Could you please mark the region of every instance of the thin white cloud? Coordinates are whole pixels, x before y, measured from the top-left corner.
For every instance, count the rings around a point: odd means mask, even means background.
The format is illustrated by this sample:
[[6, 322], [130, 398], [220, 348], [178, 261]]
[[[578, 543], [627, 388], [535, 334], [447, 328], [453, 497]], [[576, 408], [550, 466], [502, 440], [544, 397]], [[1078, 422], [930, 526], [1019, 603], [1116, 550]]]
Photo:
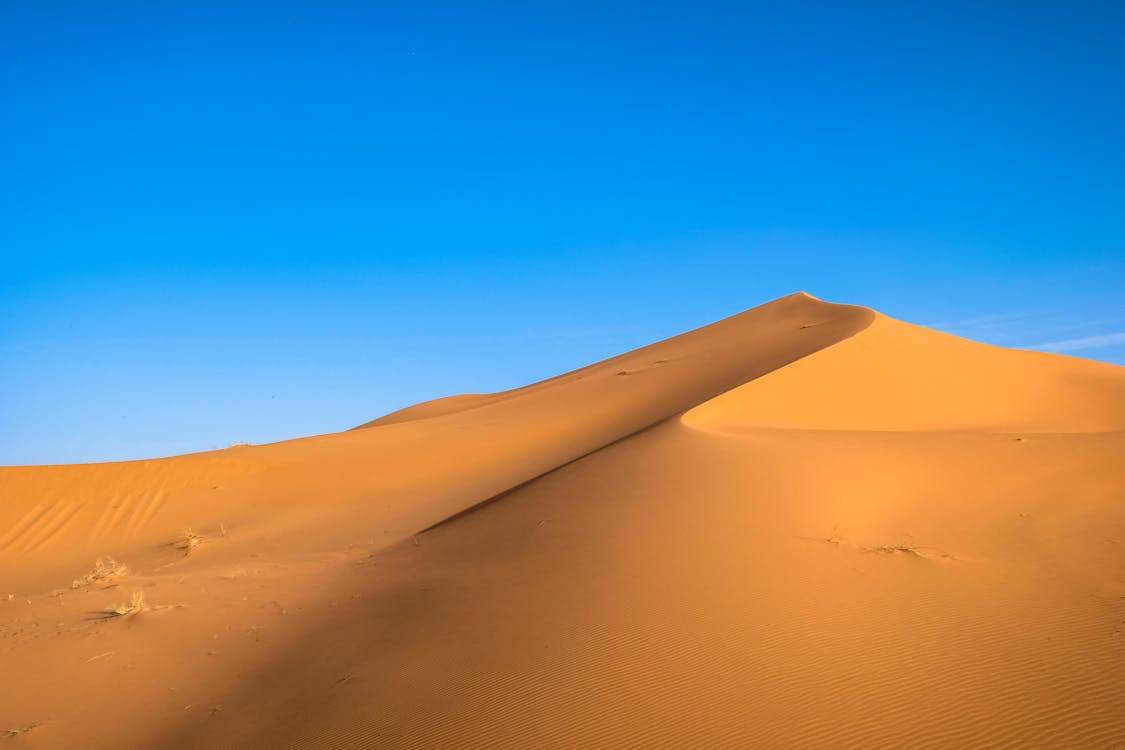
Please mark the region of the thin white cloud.
[[1097, 348], [1125, 343], [1125, 332], [1113, 332], [1094, 336], [1050, 342], [1023, 347], [1027, 349], [1055, 352], [1057, 353]]
[[935, 323], [921, 324], [925, 327], [952, 333], [959, 332], [971, 332], [985, 329], [1008, 328], [1015, 322], [1027, 318], [1025, 313], [1018, 312], [1016, 313], [1004, 313], [984, 315], [968, 319]]

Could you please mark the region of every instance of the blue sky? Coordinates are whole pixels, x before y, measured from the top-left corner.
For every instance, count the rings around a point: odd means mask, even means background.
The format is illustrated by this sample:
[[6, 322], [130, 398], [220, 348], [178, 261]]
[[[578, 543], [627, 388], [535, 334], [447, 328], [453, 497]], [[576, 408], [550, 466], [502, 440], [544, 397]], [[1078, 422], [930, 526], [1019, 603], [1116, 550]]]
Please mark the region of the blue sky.
[[1125, 364], [1125, 4], [1108, 2], [476, 3], [57, 3], [46, 1], [0, 5], [0, 465], [140, 458], [339, 430], [422, 399], [522, 385], [706, 323], [798, 289], [990, 343], [1044, 349]]

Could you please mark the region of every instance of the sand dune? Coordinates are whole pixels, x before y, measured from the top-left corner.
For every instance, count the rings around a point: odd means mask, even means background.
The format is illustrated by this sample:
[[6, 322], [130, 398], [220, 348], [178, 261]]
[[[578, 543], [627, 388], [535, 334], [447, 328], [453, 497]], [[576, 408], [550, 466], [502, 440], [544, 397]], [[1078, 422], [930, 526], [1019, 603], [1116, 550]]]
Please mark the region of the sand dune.
[[[0, 741], [23, 747], [260, 748], [1123, 747], [1125, 728], [1125, 369], [1076, 359], [988, 347], [892, 320], [871, 311], [792, 295], [692, 332], [513, 392], [440, 398], [335, 434], [170, 458], [113, 464], [0, 468]], [[106, 607], [129, 602], [142, 591], [140, 611], [107, 617]], [[93, 568], [95, 558], [108, 556], [129, 569]]]

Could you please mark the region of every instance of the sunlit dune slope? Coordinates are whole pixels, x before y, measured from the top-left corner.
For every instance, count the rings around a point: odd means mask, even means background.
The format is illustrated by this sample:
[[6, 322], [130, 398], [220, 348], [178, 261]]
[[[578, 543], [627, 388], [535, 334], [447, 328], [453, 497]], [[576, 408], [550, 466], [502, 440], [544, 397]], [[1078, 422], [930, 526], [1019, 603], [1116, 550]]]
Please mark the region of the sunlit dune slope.
[[689, 425], [719, 429], [770, 427], [800, 429], [928, 431], [937, 430], [973, 430], [1043, 432], [1097, 432], [1125, 430], [1125, 404], [1121, 368], [1102, 363], [1042, 353], [998, 349], [878, 315], [862, 334], [739, 387], [690, 411], [684, 418]]
[[505, 399], [508, 395], [502, 392], [494, 394], [461, 394], [437, 399], [410, 406], [365, 423], [352, 429], [362, 429], [442, 416], [482, 406]]
[[[1125, 370], [1075, 359], [986, 347], [898, 322], [865, 310], [794, 295], [658, 344], [514, 392], [441, 398], [332, 435], [160, 460], [91, 466], [0, 468], [0, 674], [0, 722], [26, 747], [453, 748], [1123, 747], [1125, 731]], [[97, 554], [112, 554], [131, 569], [113, 580], [74, 586]], [[142, 590], [150, 609], [110, 620], [91, 613]], [[179, 536], [189, 525], [201, 535], [196, 546]]]

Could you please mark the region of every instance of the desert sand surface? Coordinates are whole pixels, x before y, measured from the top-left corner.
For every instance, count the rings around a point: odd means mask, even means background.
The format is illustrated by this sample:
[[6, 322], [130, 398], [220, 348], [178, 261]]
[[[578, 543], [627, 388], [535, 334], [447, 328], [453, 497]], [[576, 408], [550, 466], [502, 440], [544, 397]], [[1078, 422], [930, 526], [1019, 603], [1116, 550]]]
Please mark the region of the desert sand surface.
[[794, 294], [677, 337], [515, 391], [439, 398], [335, 434], [160, 459], [104, 464], [0, 468], [0, 748], [1125, 748], [1125, 368], [1073, 358], [990, 347], [894, 320], [869, 310]]

